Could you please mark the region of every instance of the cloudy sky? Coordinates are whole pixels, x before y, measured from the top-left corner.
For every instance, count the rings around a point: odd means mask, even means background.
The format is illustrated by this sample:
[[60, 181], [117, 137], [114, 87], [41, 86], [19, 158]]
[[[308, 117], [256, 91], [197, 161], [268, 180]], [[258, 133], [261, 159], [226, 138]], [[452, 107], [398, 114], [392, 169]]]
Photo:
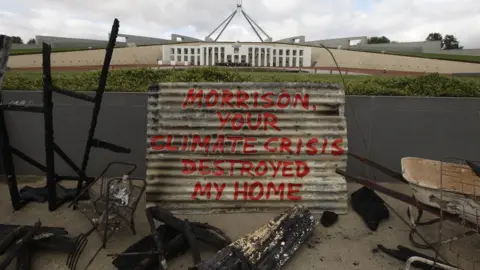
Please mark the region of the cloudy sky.
[[[306, 35], [307, 40], [323, 39], [362, 35], [371, 36], [384, 35], [395, 41], [421, 41], [431, 32], [439, 32], [443, 34], [454, 34], [465, 48], [480, 48], [480, 0], [243, 0], [243, 6], [246, 11], [274, 40], [297, 35]], [[120, 19], [120, 33], [166, 38], [175, 33], [197, 37], [203, 39], [234, 10], [237, 0], [60, 0], [0, 0], [0, 33], [21, 36], [25, 41], [36, 35], [48, 35], [83, 38], [106, 39], [114, 18]], [[242, 41], [256, 40], [256, 36], [243, 17], [237, 15], [219, 40]]]

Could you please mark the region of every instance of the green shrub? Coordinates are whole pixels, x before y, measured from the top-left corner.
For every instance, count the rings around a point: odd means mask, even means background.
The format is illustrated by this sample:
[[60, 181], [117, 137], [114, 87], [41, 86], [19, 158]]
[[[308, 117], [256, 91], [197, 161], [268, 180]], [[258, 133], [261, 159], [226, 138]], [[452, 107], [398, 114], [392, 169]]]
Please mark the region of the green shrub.
[[[337, 75], [295, 74], [276, 72], [245, 72], [215, 67], [176, 70], [170, 69], [123, 69], [110, 71], [107, 83], [107, 91], [138, 92], [146, 91], [150, 83], [173, 82], [241, 82], [245, 81], [258, 82], [320, 82], [343, 83], [341, 77]], [[480, 97], [480, 79], [460, 79], [434, 74], [420, 76], [400, 77], [374, 76], [344, 76], [346, 93], [350, 95], [408, 96]], [[97, 87], [100, 71], [89, 71], [91, 72], [65, 73], [54, 73], [53, 78], [54, 84], [58, 87], [71, 90], [90, 91]], [[3, 89], [8, 90], [42, 90], [42, 77], [40, 73], [7, 72], [4, 80]]]

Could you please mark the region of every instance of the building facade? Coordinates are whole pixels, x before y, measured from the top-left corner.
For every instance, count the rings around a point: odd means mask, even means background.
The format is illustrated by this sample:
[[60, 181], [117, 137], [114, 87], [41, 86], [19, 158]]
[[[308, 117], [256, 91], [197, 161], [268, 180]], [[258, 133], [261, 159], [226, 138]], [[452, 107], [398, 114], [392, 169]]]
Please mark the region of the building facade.
[[163, 45], [163, 64], [168, 65], [184, 65], [207, 66], [226, 65], [233, 64], [256, 67], [311, 67], [311, 47], [294, 45], [267, 43], [203, 43], [177, 44]]

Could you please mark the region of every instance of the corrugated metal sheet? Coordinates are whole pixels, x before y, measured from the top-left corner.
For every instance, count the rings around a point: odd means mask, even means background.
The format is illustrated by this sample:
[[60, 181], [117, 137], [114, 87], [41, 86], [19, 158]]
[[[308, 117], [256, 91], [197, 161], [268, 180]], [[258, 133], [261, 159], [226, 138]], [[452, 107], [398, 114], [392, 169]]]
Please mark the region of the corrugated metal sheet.
[[[314, 213], [329, 210], [344, 214], [347, 209], [347, 186], [344, 178], [335, 173], [336, 168], [346, 168], [347, 136], [346, 121], [344, 115], [345, 93], [338, 85], [294, 83], [173, 83], [152, 85], [149, 89], [147, 131], [147, 206], [158, 204], [176, 213], [251, 212], [282, 210], [295, 204], [300, 204], [310, 208]], [[262, 115], [260, 129], [244, 127], [234, 131], [241, 118], [251, 119], [251, 126], [256, 126], [258, 115]], [[195, 149], [190, 143], [195, 136], [203, 140], [210, 135], [210, 142], [206, 145], [197, 144]], [[229, 113], [237, 118], [233, 123], [229, 122], [223, 128], [218, 113], [223, 118]], [[232, 136], [247, 138], [246, 149], [241, 141], [232, 150]], [[185, 159], [195, 163], [196, 171], [183, 172]], [[331, 152], [339, 149], [331, 146], [335, 139], [344, 152]], [[253, 193], [246, 193], [246, 200], [241, 192], [247, 182], [247, 192], [251, 187]], [[288, 146], [290, 141], [290, 148], [280, 153], [279, 145]], [[152, 146], [152, 138], [157, 138], [157, 151]], [[222, 135], [226, 142], [223, 152], [221, 146]], [[195, 186], [211, 190], [198, 190], [195, 197]], [[202, 89], [203, 95], [188, 95], [189, 91], [198, 94]], [[245, 150], [256, 150], [256, 153], [245, 153]], [[281, 108], [290, 100], [290, 105], [286, 108]], [[305, 176], [305, 166], [311, 170]], [[220, 195], [216, 190], [224, 185]], [[280, 106], [270, 107], [272, 101]], [[301, 196], [301, 200], [294, 200], [295, 196]], [[168, 147], [168, 136], [172, 139]], [[317, 153], [306, 151], [316, 149]], [[222, 100], [230, 95], [230, 100]], [[187, 97], [199, 99], [193, 101]], [[270, 123], [265, 125], [266, 118]], [[308, 110], [306, 102], [308, 94]], [[313, 138], [318, 138], [318, 144]]]

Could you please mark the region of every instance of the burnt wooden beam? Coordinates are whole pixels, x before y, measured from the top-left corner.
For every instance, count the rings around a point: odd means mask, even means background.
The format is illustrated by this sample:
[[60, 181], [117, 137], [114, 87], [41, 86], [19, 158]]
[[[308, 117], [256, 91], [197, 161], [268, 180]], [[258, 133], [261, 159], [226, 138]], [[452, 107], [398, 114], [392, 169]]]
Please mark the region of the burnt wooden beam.
[[156, 229], [154, 220], [153, 216], [151, 212], [151, 208], [147, 208], [146, 211], [147, 220], [149, 224], [151, 231], [155, 244], [155, 250], [158, 254], [157, 253], [158, 259], [158, 266], [159, 270], [162, 270], [167, 269], [167, 262], [163, 253], [164, 253], [164, 249], [162, 241], [163, 236], [165, 233], [166, 227], [163, 227], [158, 230]]
[[[198, 240], [202, 241], [219, 250], [225, 247], [231, 243], [230, 238], [220, 229], [206, 223], [192, 222], [175, 217], [170, 211], [157, 206], [147, 208], [146, 212], [151, 231], [151, 235], [142, 239], [131, 246], [124, 252], [120, 254], [111, 254], [107, 255], [117, 257], [112, 263], [120, 270], [132, 269], [136, 270], [167, 269], [167, 261], [180, 255], [185, 253], [190, 247], [195, 265], [201, 263], [200, 250], [198, 246]], [[164, 223], [155, 229], [154, 219]]]
[[[205, 229], [198, 226], [194, 223], [192, 223], [192, 228], [193, 232], [197, 239], [219, 250], [225, 247], [230, 244], [230, 242], [217, 234]], [[169, 211], [158, 206], [154, 206], [149, 208], [152, 216], [157, 220], [162, 222], [178, 231], [183, 232], [185, 227], [185, 221], [182, 220], [176, 217]]]
[[[54, 233], [58, 235], [66, 235], [69, 233], [68, 232], [65, 228], [61, 227], [53, 227], [43, 226], [38, 229], [37, 234], [44, 233]], [[27, 230], [31, 229], [34, 226], [25, 225], [5, 224], [0, 224], [0, 233], [2, 233], [5, 231], [14, 230], [18, 228], [19, 227], [23, 227]]]
[[192, 226], [188, 220], [189, 219], [185, 219], [184, 235], [187, 241], [191, 251], [194, 262], [195, 265], [201, 262], [201, 258], [200, 253], [198, 246], [197, 240], [193, 231], [193, 230]]
[[19, 226], [13, 231], [8, 234], [0, 243], [0, 255], [4, 254], [8, 249], [17, 239], [25, 234], [25, 229], [27, 228], [23, 226]]
[[17, 256], [17, 258], [15, 270], [31, 270], [32, 268], [32, 258], [34, 250], [33, 249], [31, 245], [32, 244], [27, 244], [20, 252]]
[[299, 247], [304, 242], [310, 237], [318, 223], [307, 208], [296, 206], [287, 210], [282, 214], [278, 216], [265, 225], [253, 232], [239, 239], [207, 259], [196, 265], [196, 269], [201, 270], [209, 270], [213, 269], [220, 270], [241, 270], [245, 269], [268, 270], [273, 270], [280, 269]]
[[77, 247], [76, 239], [65, 236], [63, 236], [53, 235], [49, 237], [31, 241], [31, 246], [36, 249], [43, 250], [49, 250], [59, 252], [68, 253], [72, 253], [76, 251]]
[[[143, 252], [139, 253], [111, 254], [121, 256], [126, 255], [127, 257], [134, 256], [143, 255], [143, 256], [147, 255], [149, 257], [143, 257], [138, 263], [134, 262], [135, 263], [126, 265], [113, 262], [117, 266], [118, 270], [139, 270], [154, 269], [158, 269], [158, 252]], [[179, 256], [187, 252], [189, 247], [186, 238], [183, 234], [178, 234], [175, 238], [170, 241], [165, 247], [164, 254], [166, 260], [169, 260]], [[132, 260], [129, 258], [130, 262]]]
[[33, 227], [25, 234], [17, 245], [13, 247], [0, 264], [0, 270], [6, 270], [12, 261], [19, 253], [21, 251], [29, 244], [28, 242], [34, 237], [41, 225], [41, 221], [37, 221]]
[[[120, 270], [130, 270], [136, 267], [144, 267], [139, 269], [151, 269], [154, 265], [158, 265], [158, 257], [157, 252], [152, 252], [156, 247], [153, 235], [149, 235], [138, 241], [125, 250], [122, 254], [110, 254], [110, 256], [118, 257], [113, 260], [112, 264]], [[163, 225], [158, 226], [157, 231], [164, 230], [164, 236], [161, 240], [164, 247], [163, 251], [166, 261], [177, 257], [187, 252], [189, 247], [184, 235], [170, 227]]]

